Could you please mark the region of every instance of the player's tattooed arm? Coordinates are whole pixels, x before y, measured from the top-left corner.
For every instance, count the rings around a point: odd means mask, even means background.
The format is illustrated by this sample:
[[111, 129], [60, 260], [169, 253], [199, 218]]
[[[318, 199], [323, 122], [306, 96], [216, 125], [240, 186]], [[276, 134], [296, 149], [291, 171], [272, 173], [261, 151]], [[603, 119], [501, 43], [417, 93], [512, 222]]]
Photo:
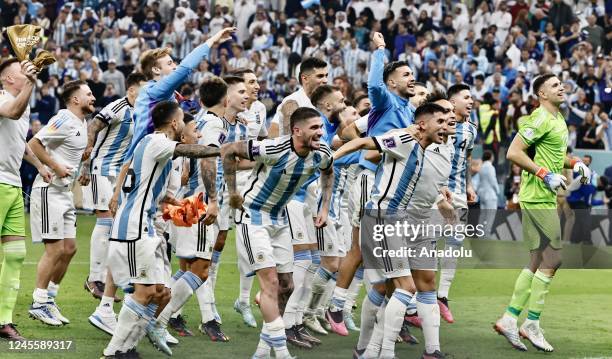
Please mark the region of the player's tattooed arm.
[[321, 171], [320, 183], [321, 187], [322, 199], [322, 203], [321, 208], [315, 220], [315, 227], [320, 228], [325, 227], [327, 219], [332, 192], [334, 179], [334, 174], [333, 165], [330, 165], [328, 169]]
[[85, 161], [89, 159], [97, 138], [98, 133], [108, 125], [102, 121], [97, 115], [88, 123], [87, 127], [88, 139], [87, 146], [81, 160]]
[[[216, 147], [200, 145], [196, 144], [177, 144], [174, 151], [174, 156], [177, 157], [202, 158], [213, 157], [219, 156], [220, 152], [220, 149]], [[214, 158], [213, 161], [214, 164]]]
[[281, 110], [282, 115], [283, 113], [283, 135], [287, 135], [291, 134], [290, 122], [290, 118], [291, 116], [299, 106], [296, 101], [292, 100], [288, 100], [282, 107]]
[[236, 172], [238, 168], [239, 159], [249, 159], [248, 146], [248, 141], [240, 141], [238, 142], [230, 143], [223, 145], [221, 150], [222, 152], [224, 175], [230, 198], [230, 207], [239, 209], [242, 205], [243, 199], [237, 190], [236, 179]]
[[[216, 188], [217, 162], [215, 158], [205, 158], [200, 161], [200, 174], [202, 178], [208, 199], [208, 205], [206, 215], [204, 219], [204, 224], [207, 225], [213, 224], [218, 214], [218, 205]], [[216, 147], [209, 147], [214, 149], [220, 154], [220, 149]]]
[[182, 202], [172, 195], [167, 193], [162, 199], [161, 202], [169, 204], [178, 206], [182, 205]]

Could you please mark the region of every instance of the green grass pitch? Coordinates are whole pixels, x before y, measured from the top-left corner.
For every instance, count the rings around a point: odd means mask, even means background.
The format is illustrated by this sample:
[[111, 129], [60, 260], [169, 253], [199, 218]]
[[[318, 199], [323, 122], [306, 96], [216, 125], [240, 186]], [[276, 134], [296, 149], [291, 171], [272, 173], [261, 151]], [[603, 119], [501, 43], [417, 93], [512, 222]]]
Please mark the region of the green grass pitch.
[[[539, 353], [531, 345], [526, 353], [517, 352], [501, 337], [492, 330], [492, 325], [507, 305], [518, 270], [459, 269], [451, 294], [451, 305], [456, 321], [453, 325], [442, 322], [440, 335], [443, 352], [452, 354], [452, 358], [541, 358], [545, 356], [560, 358], [612, 357], [612, 270], [560, 270], [553, 283], [542, 318], [547, 338], [556, 349], [552, 354]], [[5, 342], [0, 345], [0, 358], [99, 358], [110, 337], [91, 326], [87, 320], [98, 302], [82, 287], [88, 272], [89, 242], [95, 218], [91, 216], [78, 216], [78, 251], [61, 286], [58, 302], [64, 315], [71, 319], [71, 324], [58, 328], [49, 327], [28, 318], [27, 312], [35, 279], [36, 265], [43, 249], [42, 245], [32, 246], [28, 239], [28, 255], [21, 275], [21, 288], [14, 318], [22, 334], [30, 339], [60, 339], [73, 341], [74, 350], [63, 352], [11, 352]], [[233, 236], [231, 231], [222, 257], [216, 292], [217, 306], [223, 319], [223, 328], [231, 339], [229, 343], [214, 343], [196, 330], [200, 316], [195, 297], [189, 301], [185, 311], [190, 328], [197, 334], [193, 337], [180, 339], [181, 343], [173, 349], [175, 358], [247, 358], [253, 353], [257, 343], [259, 330], [246, 327], [231, 306], [238, 293], [238, 274]], [[348, 338], [332, 335], [322, 337], [323, 345], [307, 352], [290, 347], [292, 354], [302, 358], [351, 358], [351, 351], [357, 340], [357, 334], [352, 333]], [[398, 358], [419, 358], [422, 352], [422, 344], [417, 346], [397, 344], [396, 354]], [[137, 348], [144, 358], [162, 358], [163, 354], [159, 353], [144, 339]], [[415, 330], [416, 336], [423, 342], [422, 332]], [[261, 323], [259, 312], [255, 309], [256, 319]], [[115, 304], [115, 311], [119, 312], [120, 304]]]

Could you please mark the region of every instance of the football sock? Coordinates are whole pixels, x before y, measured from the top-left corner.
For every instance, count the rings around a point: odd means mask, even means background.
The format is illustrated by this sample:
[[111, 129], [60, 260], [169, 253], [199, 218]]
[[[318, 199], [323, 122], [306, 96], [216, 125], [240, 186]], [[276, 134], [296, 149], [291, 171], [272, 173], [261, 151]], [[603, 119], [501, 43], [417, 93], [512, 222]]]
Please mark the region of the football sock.
[[101, 299], [101, 300], [98, 307], [99, 308], [103, 310], [108, 310], [113, 311], [114, 298], [112, 297], [103, 296]]
[[379, 308], [376, 314], [376, 319], [373, 330], [371, 335], [370, 340], [364, 353], [364, 358], [378, 358], [380, 353], [381, 347], [384, 331], [384, 322], [385, 318], [384, 314], [388, 300], [385, 298], [382, 304]]
[[362, 350], [366, 348], [371, 338], [375, 323], [376, 315], [384, 300], [384, 296], [374, 289], [370, 289], [364, 298], [361, 310], [361, 325], [357, 347], [358, 350]]
[[[344, 311], [348, 313], [352, 312], [352, 309], [355, 304], [363, 283], [364, 267], [359, 267], [349, 287], [346, 291], [345, 302], [343, 306]], [[344, 288], [335, 287], [334, 292], [332, 299], [332, 305], [330, 310], [334, 311], [338, 310], [340, 304], [342, 304], [342, 299], [341, 295], [337, 291]]]
[[520, 315], [530, 297], [532, 289], [532, 282], [535, 275], [529, 269], [525, 268], [521, 272], [516, 281], [512, 297], [509, 305], [506, 312], [516, 319]]
[[47, 289], [35, 288], [34, 292], [33, 293], [33, 301], [37, 303], [45, 303], [49, 301], [48, 291]]
[[396, 340], [401, 329], [404, 319], [404, 315], [409, 304], [412, 298], [411, 294], [407, 291], [397, 288], [396, 288], [386, 307], [384, 315], [384, 331], [380, 358], [394, 358], [395, 355], [394, 350]]
[[332, 277], [332, 273], [327, 270], [324, 267], [320, 266], [317, 271], [313, 279], [312, 284], [312, 297], [308, 309], [309, 312], [312, 312], [318, 308], [324, 295], [326, 286], [328, 282]]
[[[297, 324], [303, 324], [303, 317], [312, 296], [312, 285], [316, 272], [320, 265], [320, 255], [318, 250], [311, 250], [311, 255], [312, 261], [308, 268], [307, 273], [305, 274], [303, 291], [298, 305], [297, 318]], [[306, 313], [310, 314], [309, 312]]]
[[116, 327], [112, 338], [108, 345], [103, 352], [105, 356], [109, 356], [113, 355], [118, 351], [124, 351], [126, 344], [129, 345], [129, 338], [138, 336], [140, 330], [144, 329], [144, 325], [148, 322], [146, 315], [146, 307], [135, 301], [129, 295], [124, 298], [124, 303], [119, 313]]
[[425, 344], [425, 351], [428, 353], [432, 353], [437, 350], [440, 350], [439, 336], [440, 318], [439, 308], [435, 291], [428, 291], [426, 292], [419, 292], [416, 294], [417, 300], [417, 311], [422, 323], [422, 327]]
[[[448, 298], [449, 292], [451, 285], [456, 273], [457, 258], [452, 257], [450, 258], [442, 258], [440, 261], [440, 268], [441, 266], [438, 290], [437, 296], [441, 298]], [[454, 245], [450, 245], [446, 244], [445, 249], [451, 249], [453, 250], [461, 247]]]
[[192, 272], [188, 271], [183, 274], [180, 279], [176, 281], [174, 285], [171, 289], [171, 299], [164, 309], [159, 315], [157, 319], [158, 324], [163, 327], [166, 327], [170, 317], [173, 313], [179, 310], [183, 306], [196, 290], [203, 286], [202, 280]]
[[59, 292], [60, 285], [55, 283], [52, 281], [50, 281], [47, 288], [48, 294], [49, 297], [55, 299], [57, 296]]
[[290, 357], [286, 342], [285, 328], [284, 323], [281, 317], [279, 317], [269, 323], [265, 323], [265, 331], [262, 331], [261, 335], [268, 346], [274, 349], [276, 359], [277, 358], [286, 358]]
[[[172, 288], [176, 282], [185, 272], [179, 269], [175, 274], [171, 277], [169, 282], [170, 288]], [[182, 307], [170, 316], [172, 317], [170, 318], [174, 318], [176, 319], [182, 312], [183, 307]]]
[[214, 298], [212, 294], [212, 289], [208, 279], [203, 285], [196, 290], [196, 296], [198, 301], [202, 319], [202, 323], [206, 323], [214, 319], [214, 313], [213, 308]]
[[250, 276], [248, 277], [242, 274], [240, 274], [240, 294], [239, 298], [240, 302], [248, 304], [250, 304], [250, 296], [253, 284], [254, 276]]
[[329, 307], [333, 292], [336, 286], [336, 280], [337, 272], [333, 273], [330, 279], [327, 283], [324, 290], [324, 293], [319, 304], [318, 308], [318, 312], [322, 315], [326, 315], [324, 314], [325, 310]]
[[20, 273], [26, 254], [25, 240], [9, 241], [2, 244], [3, 256], [4, 256], [0, 273], [0, 325], [12, 323], [12, 316], [18, 294], [20, 283]]
[[294, 260], [293, 275], [294, 289], [288, 300], [283, 316], [283, 320], [285, 323], [286, 330], [297, 324], [297, 319], [299, 303], [302, 296], [306, 274], [312, 261], [310, 250], [294, 251]]
[[104, 282], [106, 278], [107, 260], [110, 234], [113, 222], [113, 218], [98, 218], [91, 235], [90, 244], [90, 265], [88, 281], [92, 282], [97, 281]]
[[531, 286], [531, 294], [529, 299], [528, 316], [528, 320], [538, 321], [543, 310], [546, 296], [549, 291], [549, 287], [553, 277], [548, 276], [539, 270], [537, 270], [532, 281]]

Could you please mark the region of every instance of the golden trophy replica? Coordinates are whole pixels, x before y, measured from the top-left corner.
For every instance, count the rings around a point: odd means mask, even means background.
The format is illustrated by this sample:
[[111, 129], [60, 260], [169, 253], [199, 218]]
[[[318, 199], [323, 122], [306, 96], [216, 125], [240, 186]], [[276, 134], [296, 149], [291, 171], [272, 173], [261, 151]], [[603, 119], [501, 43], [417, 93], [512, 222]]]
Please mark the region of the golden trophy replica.
[[[42, 29], [41, 27], [29, 24], [23, 25], [15, 25], [7, 28], [6, 32], [14, 52], [19, 61], [29, 60], [29, 56], [34, 46], [38, 44], [41, 39]], [[48, 50], [40, 50], [32, 61], [33, 64], [40, 70], [56, 61], [55, 57]]]

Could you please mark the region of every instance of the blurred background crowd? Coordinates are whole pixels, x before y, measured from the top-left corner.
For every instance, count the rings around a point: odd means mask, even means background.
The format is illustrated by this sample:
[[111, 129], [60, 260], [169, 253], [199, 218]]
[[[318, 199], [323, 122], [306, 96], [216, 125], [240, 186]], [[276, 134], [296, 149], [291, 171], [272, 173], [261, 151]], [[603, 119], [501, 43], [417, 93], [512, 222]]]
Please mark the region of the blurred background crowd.
[[[234, 25], [238, 28], [236, 38], [213, 49], [210, 60], [202, 62], [180, 91], [184, 98], [183, 109], [196, 113], [199, 109], [196, 89], [208, 76], [225, 74], [241, 66], [253, 69], [259, 77], [260, 97], [271, 118], [282, 99], [298, 89], [296, 67], [304, 57], [319, 57], [329, 63], [329, 81], [341, 88], [348, 101], [360, 100], [365, 93], [372, 47], [371, 34], [377, 30], [385, 35], [388, 60], [407, 60], [418, 80], [430, 90], [445, 89], [458, 82], [470, 83], [476, 101], [472, 121], [478, 125], [480, 150], [474, 155], [485, 161], [475, 161], [474, 170], [476, 175], [487, 161], [485, 176], [495, 175], [497, 207], [511, 207], [518, 188], [516, 172], [504, 161], [505, 150], [516, 132], [518, 118], [531, 112], [537, 104], [529, 84], [540, 73], [553, 72], [561, 78], [565, 87], [567, 100], [563, 107], [570, 134], [570, 146], [580, 151], [580, 155], [602, 151], [612, 151], [612, 125], [610, 121], [612, 106], [612, 0], [464, 0], [324, 0], [77, 0], [0, 0], [0, 26], [29, 23], [44, 27], [45, 39], [39, 46], [53, 52], [58, 60], [40, 75], [37, 89], [31, 100], [33, 133], [50, 119], [62, 105], [57, 95], [61, 84], [74, 79], [85, 79], [93, 91], [98, 109], [125, 94], [124, 80], [137, 66], [140, 54], [148, 48], [169, 47], [177, 61], [221, 28]], [[612, 177], [612, 152], [594, 159], [593, 192], [580, 198], [587, 206], [609, 204], [610, 193], [605, 190]], [[9, 45], [4, 37], [0, 46], [0, 58], [9, 57]], [[25, 168], [25, 184], [32, 175], [31, 169]], [[481, 199], [492, 190], [481, 189]], [[595, 195], [602, 189], [607, 196]], [[603, 202], [592, 203], [596, 197]]]

